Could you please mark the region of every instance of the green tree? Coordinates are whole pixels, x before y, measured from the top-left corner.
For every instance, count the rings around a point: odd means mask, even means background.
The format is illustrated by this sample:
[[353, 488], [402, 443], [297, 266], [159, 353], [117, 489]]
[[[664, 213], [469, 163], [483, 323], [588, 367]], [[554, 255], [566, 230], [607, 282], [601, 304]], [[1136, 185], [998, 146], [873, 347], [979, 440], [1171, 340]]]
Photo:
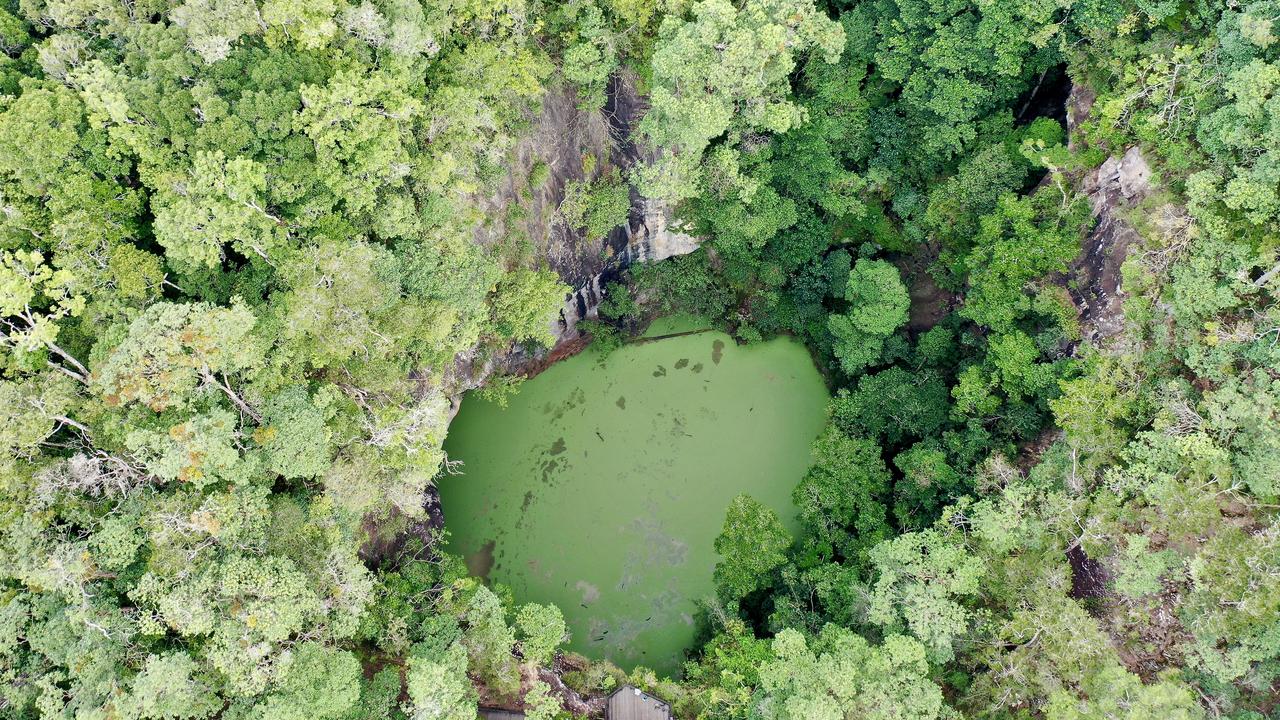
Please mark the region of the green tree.
[[960, 602], [977, 594], [985, 570], [982, 560], [972, 555], [969, 549], [932, 530], [905, 534], [876, 546], [869, 554], [876, 575], [869, 611], [869, 618], [888, 632], [903, 632], [915, 637], [926, 649], [931, 662], [941, 665], [954, 659], [956, 641], [966, 636], [973, 614]]
[[721, 558], [714, 568], [714, 578], [721, 597], [727, 602], [734, 603], [769, 584], [772, 572], [786, 562], [786, 550], [790, 547], [791, 537], [774, 511], [747, 495], [738, 495], [729, 505], [722, 530], [715, 540], [714, 549]]
[[542, 605], [531, 603], [522, 606], [516, 614], [515, 625], [519, 633], [522, 655], [526, 662], [541, 664], [549, 663], [556, 648], [567, 636], [567, 628], [560, 609], [553, 605]]
[[839, 720], [850, 717], [886, 720], [909, 717], [924, 720], [941, 717], [944, 709], [941, 690], [929, 680], [924, 648], [914, 640], [898, 635], [887, 636], [882, 646], [874, 646], [848, 629], [827, 624], [812, 643], [795, 630], [787, 629], [778, 634], [773, 643], [774, 658], [760, 667], [761, 686], [753, 716], [770, 720]]
[[245, 304], [238, 302], [227, 308], [219, 308], [203, 303], [156, 303], [129, 325], [126, 335], [94, 368], [93, 384], [109, 405], [122, 405], [137, 402], [159, 413], [171, 407], [187, 407], [200, 391], [224, 394], [239, 410], [255, 418], [258, 414], [229, 383], [228, 377], [250, 374], [263, 363], [265, 347], [252, 333], [256, 318]]
[[182, 720], [211, 717], [219, 708], [220, 704], [208, 679], [201, 678], [200, 669], [190, 656], [182, 651], [165, 655], [152, 655], [147, 658], [143, 668], [134, 679], [127, 703], [130, 716], [150, 720]]
[[801, 522], [809, 534], [806, 542], [811, 542], [822, 555], [830, 557], [836, 554], [853, 562], [861, 562], [867, 550], [890, 535], [884, 501], [890, 487], [891, 479], [876, 443], [866, 439], [848, 437], [833, 426], [829, 426], [812, 445], [813, 463], [792, 494]]
[[907, 437], [927, 438], [934, 435], [946, 421], [949, 395], [947, 387], [940, 379], [929, 373], [914, 374], [900, 367], [896, 366], [860, 378], [854, 391], [840, 391], [832, 404], [833, 421], [847, 434], [878, 438], [889, 445], [898, 445]]
[[344, 718], [359, 699], [361, 669], [358, 661], [351, 653], [312, 643], [306, 643], [295, 649], [277, 691], [266, 699], [263, 716], [267, 720], [291, 720], [305, 718]]
[[438, 655], [411, 655], [406, 676], [406, 690], [409, 700], [403, 711], [413, 720], [472, 720], [476, 715], [477, 695], [467, 673], [467, 651], [460, 645], [454, 644]]
[[648, 196], [678, 199], [693, 195], [702, 153], [712, 140], [729, 132], [731, 147], [742, 134], [754, 131], [784, 132], [804, 121], [803, 111], [787, 99], [788, 79], [800, 55], [812, 49], [820, 50], [829, 63], [837, 59], [844, 41], [841, 27], [818, 12], [811, 3], [798, 0], [749, 0], [740, 8], [724, 0], [702, 0], [693, 5], [689, 21], [670, 14], [663, 20], [651, 62], [653, 77], [650, 109], [639, 129], [652, 144], [667, 151], [655, 164], [643, 167], [638, 176], [640, 190]]
[[827, 325], [835, 339], [834, 351], [845, 373], [855, 376], [879, 360], [886, 339], [907, 321], [909, 304], [908, 292], [900, 277], [897, 269], [884, 260], [859, 259], [854, 265], [849, 277], [845, 298], [849, 306], [848, 312], [830, 315]]

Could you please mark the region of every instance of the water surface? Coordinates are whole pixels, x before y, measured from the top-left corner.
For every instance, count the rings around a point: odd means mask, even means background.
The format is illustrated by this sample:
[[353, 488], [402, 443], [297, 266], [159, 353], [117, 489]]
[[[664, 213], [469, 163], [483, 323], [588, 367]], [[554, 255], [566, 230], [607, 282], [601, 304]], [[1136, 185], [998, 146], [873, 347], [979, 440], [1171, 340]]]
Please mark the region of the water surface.
[[[444, 445], [451, 459], [464, 461], [464, 473], [440, 481], [451, 551], [463, 554], [472, 573], [513, 588], [517, 602], [555, 602], [564, 612], [572, 634], [568, 648], [594, 658], [609, 658], [628, 670], [639, 664], [673, 675], [693, 637], [697, 599], [713, 595], [712, 570], [718, 558], [712, 547], [730, 499], [744, 491], [773, 508], [795, 529], [790, 494], [810, 462], [809, 445], [823, 426], [827, 392], [804, 347], [786, 338], [743, 348], [722, 332], [703, 332], [625, 346], [603, 359], [592, 350], [559, 363], [524, 384], [505, 409], [471, 395], [465, 398]], [[649, 329], [650, 337], [699, 328], [695, 321], [668, 319]]]

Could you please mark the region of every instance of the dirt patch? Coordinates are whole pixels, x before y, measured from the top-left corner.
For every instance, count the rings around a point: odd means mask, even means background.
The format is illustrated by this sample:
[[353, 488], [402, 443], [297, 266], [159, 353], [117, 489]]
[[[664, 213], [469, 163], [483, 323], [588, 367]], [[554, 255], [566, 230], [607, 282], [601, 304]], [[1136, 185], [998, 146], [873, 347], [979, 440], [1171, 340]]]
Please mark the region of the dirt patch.
[[435, 556], [435, 547], [443, 532], [444, 516], [437, 487], [433, 484], [428, 487], [423, 499], [423, 514], [418, 517], [408, 518], [394, 505], [387, 516], [366, 515], [362, 520], [361, 529], [365, 538], [359, 549], [359, 556], [364, 564], [372, 570], [396, 567], [406, 559], [429, 559]]
[[898, 268], [908, 288], [910, 300], [908, 323], [908, 328], [914, 335], [923, 332], [934, 326], [948, 314], [959, 301], [959, 297], [940, 288], [928, 270], [938, 258], [938, 249], [931, 244], [921, 246], [910, 255], [901, 255], [891, 258], [891, 262]]
[[1082, 548], [1077, 544], [1072, 546], [1065, 552], [1072, 571], [1072, 585], [1069, 597], [1079, 600], [1095, 598], [1102, 598], [1107, 596], [1110, 577], [1104, 565], [1096, 560], [1088, 557]]

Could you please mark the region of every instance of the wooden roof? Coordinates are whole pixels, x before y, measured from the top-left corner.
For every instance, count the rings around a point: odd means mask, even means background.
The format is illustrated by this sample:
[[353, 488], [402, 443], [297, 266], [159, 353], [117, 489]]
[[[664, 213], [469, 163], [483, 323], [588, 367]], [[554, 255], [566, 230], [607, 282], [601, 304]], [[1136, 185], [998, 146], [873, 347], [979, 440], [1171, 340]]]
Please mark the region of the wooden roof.
[[669, 704], [630, 685], [625, 685], [609, 696], [606, 716], [607, 720], [671, 720], [672, 716]]

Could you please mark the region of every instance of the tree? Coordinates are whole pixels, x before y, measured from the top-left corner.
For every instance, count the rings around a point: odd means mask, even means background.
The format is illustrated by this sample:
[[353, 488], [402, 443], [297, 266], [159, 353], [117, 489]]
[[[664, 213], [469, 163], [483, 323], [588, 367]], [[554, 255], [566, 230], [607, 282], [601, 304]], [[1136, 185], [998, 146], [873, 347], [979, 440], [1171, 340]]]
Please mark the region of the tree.
[[946, 421], [949, 394], [946, 385], [930, 373], [914, 374], [896, 365], [874, 374], [861, 376], [854, 392], [842, 391], [836, 394], [832, 409], [834, 422], [847, 434], [874, 437], [890, 445], [897, 445], [910, 436], [926, 438], [935, 434]]
[[260, 32], [262, 20], [256, 4], [245, 0], [188, 0], [172, 10], [171, 16], [176, 24], [186, 30], [191, 48], [207, 63], [213, 63], [224, 59], [230, 54], [232, 45], [242, 37]]
[[[380, 197], [400, 190], [412, 167], [411, 136], [406, 131], [424, 110], [422, 102], [410, 94], [406, 82], [389, 70], [369, 72], [354, 69], [338, 72], [323, 85], [303, 85], [300, 89], [302, 109], [294, 119], [294, 127], [313, 141], [319, 178], [350, 212], [358, 216], [372, 212]], [[308, 10], [320, 10], [322, 4]]]
[[793, 492], [792, 498], [799, 511], [799, 519], [811, 535], [806, 541], [813, 543], [822, 555], [829, 558], [834, 555], [859, 563], [867, 550], [889, 535], [884, 499], [888, 492], [891, 480], [876, 444], [866, 439], [848, 437], [833, 426], [829, 426], [812, 445], [813, 464]]
[[477, 697], [473, 686], [467, 675], [467, 652], [460, 644], [454, 644], [438, 655], [415, 655], [410, 658], [406, 679], [406, 690], [409, 700], [404, 711], [413, 720], [472, 720], [476, 714]]
[[542, 605], [530, 603], [521, 607], [515, 618], [516, 627], [521, 637], [520, 644], [524, 661], [541, 665], [549, 663], [556, 648], [567, 636], [567, 629], [561, 611], [553, 605]]
[[747, 495], [738, 495], [729, 505], [722, 530], [715, 540], [714, 548], [721, 558], [714, 568], [714, 578], [721, 597], [727, 602], [735, 603], [769, 584], [771, 573], [786, 562], [786, 550], [790, 547], [791, 537], [773, 510]]
[[161, 430], [137, 429], [130, 432], [126, 439], [126, 445], [153, 475], [164, 481], [178, 481], [198, 490], [210, 484], [222, 482], [247, 482], [253, 479], [256, 470], [255, 463], [242, 460], [237, 444], [238, 437], [236, 417], [224, 410], [216, 409], [205, 415], [196, 415], [185, 421]]
[[563, 708], [561, 702], [553, 695], [550, 686], [540, 680], [534, 682], [532, 688], [526, 693], [524, 700], [526, 717], [535, 720], [554, 720]]
[[506, 623], [505, 610], [500, 599], [486, 587], [478, 586], [472, 590], [460, 616], [464, 626], [462, 645], [466, 648], [469, 669], [500, 692], [510, 694], [518, 691], [520, 680], [519, 669], [512, 654], [516, 641], [515, 633]]
[[358, 661], [350, 652], [325, 647], [316, 643], [305, 643], [293, 651], [292, 656], [276, 691], [266, 699], [263, 715], [264, 720], [288, 720], [344, 718], [359, 700], [361, 667]]
[[46, 350], [56, 357], [47, 361], [50, 367], [82, 382], [87, 382], [89, 373], [83, 364], [56, 343], [59, 332], [58, 321], [79, 315], [85, 305], [85, 298], [74, 291], [75, 279], [71, 272], [50, 268], [41, 252], [14, 253], [6, 250], [0, 256], [0, 321], [4, 326], [0, 338], [4, 345], [21, 354]]
[[1084, 690], [1084, 698], [1074, 697], [1071, 693], [1060, 690], [1052, 694], [1045, 709], [1045, 716], [1050, 720], [1101, 720], [1105, 718], [1124, 718], [1128, 720], [1196, 720], [1205, 717], [1205, 712], [1191, 687], [1167, 675], [1152, 683], [1145, 683], [1137, 676], [1116, 663], [1091, 676]]
[[851, 716], [870, 720], [931, 719], [943, 716], [942, 691], [929, 680], [924, 647], [914, 640], [898, 635], [889, 635], [881, 646], [874, 646], [848, 629], [828, 624], [811, 644], [797, 630], [787, 629], [778, 634], [773, 643], [774, 658], [760, 668], [760, 687], [753, 716], [768, 720], [840, 720]]
[[893, 463], [902, 474], [902, 478], [894, 484], [894, 514], [900, 527], [907, 530], [921, 529], [931, 524], [945, 505], [960, 496], [968, 486], [969, 479], [953, 466], [940, 441], [930, 439], [915, 444], [893, 458]]
[[332, 432], [328, 424], [335, 413], [332, 394], [326, 393], [311, 397], [303, 386], [292, 386], [275, 395], [264, 404], [262, 425], [254, 432], [254, 440], [267, 450], [267, 463], [270, 470], [288, 479], [312, 477], [323, 474], [331, 465]]
[[1063, 272], [1079, 252], [1079, 229], [1085, 221], [1084, 204], [1076, 201], [1062, 208], [1052, 202], [1049, 192], [1041, 192], [1031, 198], [1021, 198], [1011, 195], [1002, 196], [993, 212], [981, 217], [973, 250], [964, 258], [970, 286], [961, 315], [1002, 334], [1013, 330], [1015, 322], [1032, 310], [1032, 298], [1025, 293], [1028, 284], [1051, 272]]
[[211, 717], [221, 705], [207, 679], [201, 678], [198, 666], [186, 652], [176, 652], [165, 655], [149, 655], [142, 670], [134, 679], [127, 703], [129, 716], [147, 720], [183, 720]]
[[264, 346], [252, 333], [256, 318], [245, 304], [236, 301], [231, 307], [220, 308], [204, 303], [158, 303], [150, 307], [128, 327], [127, 333], [94, 369], [93, 384], [109, 405], [124, 405], [136, 402], [158, 412], [174, 407], [188, 407], [200, 390], [222, 393], [242, 412], [255, 418], [257, 414], [228, 382], [228, 376], [251, 374], [264, 360]]
[[725, 0], [702, 0], [692, 6], [690, 21], [669, 15], [663, 20], [651, 62], [654, 77], [650, 109], [639, 129], [655, 147], [666, 149], [666, 153], [656, 164], [642, 168], [638, 177], [640, 190], [648, 196], [678, 199], [692, 195], [701, 155], [712, 140], [728, 132], [733, 138], [752, 131], [783, 132], [803, 122], [803, 112], [787, 99], [787, 78], [795, 66], [797, 57], [813, 48], [821, 51], [828, 62], [835, 62], [843, 45], [843, 30], [816, 10], [811, 3], [794, 0], [749, 0], [740, 9]]
[[984, 574], [984, 564], [965, 547], [932, 530], [902, 535], [880, 544], [871, 550], [870, 558], [877, 577], [872, 591], [869, 618], [888, 632], [906, 632], [921, 642], [931, 662], [941, 665], [951, 661], [955, 656], [954, 646], [957, 640], [964, 637], [971, 621], [971, 612], [959, 602], [976, 594]]
[[255, 255], [268, 262], [279, 261], [282, 249], [288, 247], [289, 235], [286, 222], [267, 208], [267, 169], [253, 160], [241, 157], [228, 159], [221, 151], [196, 153], [192, 169], [188, 173], [176, 174], [162, 184], [154, 202], [156, 239], [165, 247], [167, 257], [176, 265], [203, 265], [211, 267], [223, 261], [223, 246], [229, 244], [244, 255]]
[[551, 272], [522, 269], [510, 274], [497, 288], [491, 300], [495, 328], [502, 335], [519, 341], [530, 340], [549, 346], [554, 344], [551, 326], [559, 309], [568, 293], [568, 288]]
[[847, 313], [830, 315], [827, 325], [835, 339], [834, 351], [845, 373], [855, 376], [879, 359], [885, 340], [908, 320], [909, 296], [896, 268], [883, 260], [858, 259], [855, 263], [849, 277], [845, 298], [849, 305]]

